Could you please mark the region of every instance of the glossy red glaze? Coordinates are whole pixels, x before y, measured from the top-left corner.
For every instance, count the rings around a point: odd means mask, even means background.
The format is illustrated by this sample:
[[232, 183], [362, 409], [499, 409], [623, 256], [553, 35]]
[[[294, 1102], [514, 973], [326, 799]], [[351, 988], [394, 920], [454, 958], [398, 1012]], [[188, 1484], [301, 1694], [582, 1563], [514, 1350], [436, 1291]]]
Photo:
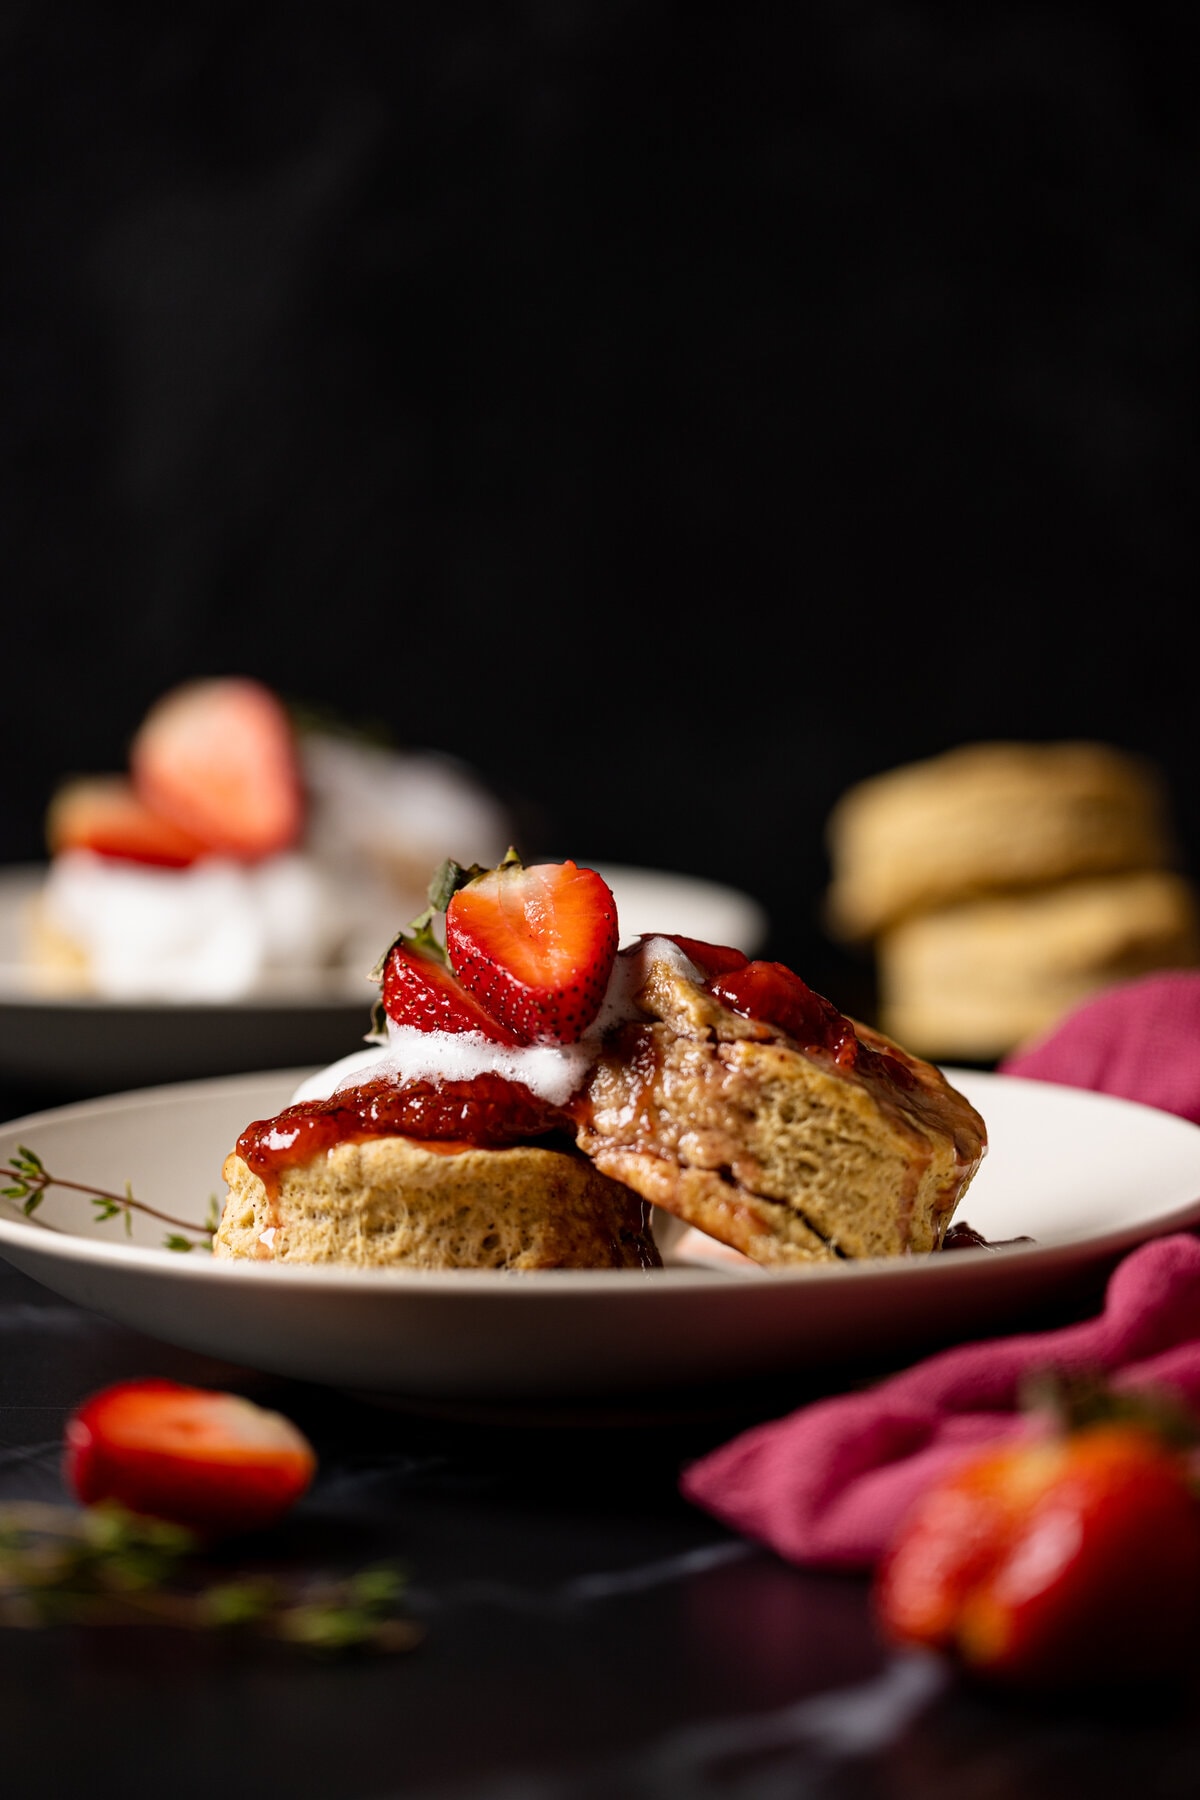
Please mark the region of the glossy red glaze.
[[[740, 950], [677, 934], [659, 934], [682, 950], [707, 982], [717, 975], [746, 967], [749, 959]], [[639, 942], [646, 941], [645, 936]]]
[[786, 1033], [802, 1047], [824, 1050], [843, 1066], [851, 1066], [856, 1061], [860, 1046], [852, 1023], [783, 963], [755, 960], [717, 975], [708, 982], [709, 991], [727, 1007]]
[[341, 1143], [381, 1136], [400, 1136], [468, 1146], [502, 1147], [546, 1135], [564, 1125], [564, 1114], [534, 1096], [527, 1088], [490, 1073], [465, 1081], [395, 1083], [381, 1078], [334, 1094], [327, 1099], [298, 1102], [272, 1118], [256, 1121], [243, 1130], [236, 1151], [260, 1179], [276, 1178], [283, 1169], [304, 1163]]

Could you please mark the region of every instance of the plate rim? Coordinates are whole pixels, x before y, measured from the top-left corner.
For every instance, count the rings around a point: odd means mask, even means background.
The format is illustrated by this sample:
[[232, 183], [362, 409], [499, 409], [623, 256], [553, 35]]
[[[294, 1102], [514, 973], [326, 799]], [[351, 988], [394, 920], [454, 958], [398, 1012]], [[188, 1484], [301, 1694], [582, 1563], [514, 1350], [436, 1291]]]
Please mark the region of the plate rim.
[[[622, 1295], [753, 1290], [846, 1281], [882, 1283], [979, 1279], [984, 1271], [1022, 1261], [1034, 1262], [1039, 1270], [1097, 1260], [1200, 1223], [1200, 1160], [1196, 1198], [1150, 1217], [1058, 1242], [957, 1249], [947, 1255], [865, 1258], [836, 1263], [772, 1268], [672, 1267], [660, 1270], [434, 1270], [370, 1268], [228, 1260], [96, 1237], [16, 1214], [12, 1201], [0, 1201], [0, 1256], [6, 1244], [70, 1262], [96, 1262], [149, 1276], [170, 1273], [174, 1278], [347, 1291], [471, 1295], [520, 1292], [528, 1296], [588, 1292]], [[0, 1122], [0, 1135], [29, 1135], [40, 1125], [177, 1104], [188, 1099], [233, 1095], [239, 1087], [272, 1083], [288, 1092], [312, 1070], [304, 1067], [255, 1071], [146, 1086], [68, 1103]], [[963, 1080], [1036, 1091], [1042, 1099], [1059, 1090], [1082, 1102], [1152, 1118], [1183, 1136], [1194, 1135], [1200, 1159], [1200, 1123], [1142, 1102], [1069, 1084], [940, 1064], [952, 1086]]]

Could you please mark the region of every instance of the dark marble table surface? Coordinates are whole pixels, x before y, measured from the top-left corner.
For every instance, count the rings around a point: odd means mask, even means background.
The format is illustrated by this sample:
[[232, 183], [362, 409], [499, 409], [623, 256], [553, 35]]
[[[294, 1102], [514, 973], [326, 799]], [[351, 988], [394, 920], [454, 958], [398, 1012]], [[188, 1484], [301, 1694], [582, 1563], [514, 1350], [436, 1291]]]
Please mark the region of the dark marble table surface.
[[[876, 1800], [1195, 1794], [1200, 1790], [1200, 1691], [1189, 1677], [1174, 1692], [1044, 1705], [971, 1692], [933, 1664], [888, 1653], [873, 1632], [865, 1579], [801, 1572], [734, 1536], [677, 1495], [682, 1463], [742, 1426], [807, 1399], [797, 1385], [683, 1397], [645, 1410], [547, 1418], [453, 1415], [364, 1400], [207, 1361], [67, 1304], [0, 1261], [0, 1501], [66, 1499], [59, 1462], [64, 1416], [87, 1392], [118, 1377], [156, 1373], [236, 1388], [286, 1412], [310, 1434], [320, 1457], [318, 1480], [279, 1535], [275, 1555], [299, 1572], [394, 1560], [408, 1571], [410, 1610], [425, 1629], [419, 1647], [400, 1656], [334, 1659], [161, 1628], [0, 1630], [0, 1788], [7, 1800], [94, 1792], [179, 1799], [264, 1793], [296, 1800], [652, 1800], [724, 1795], [750, 1800], [833, 1795]], [[33, 1109], [39, 1097], [0, 1090], [6, 1120]]]

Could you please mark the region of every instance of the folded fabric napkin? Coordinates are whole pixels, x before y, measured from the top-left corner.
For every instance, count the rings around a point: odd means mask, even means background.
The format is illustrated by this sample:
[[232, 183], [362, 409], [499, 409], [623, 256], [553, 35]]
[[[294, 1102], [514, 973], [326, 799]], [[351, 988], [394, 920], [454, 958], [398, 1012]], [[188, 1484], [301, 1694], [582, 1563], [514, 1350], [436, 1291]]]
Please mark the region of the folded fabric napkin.
[[1140, 1102], [1200, 1122], [1200, 970], [1163, 972], [1111, 987], [1074, 1010], [1043, 1038], [1008, 1057], [999, 1066], [1001, 1072], [1085, 1088]]
[[[891, 1538], [904, 1512], [928, 1483], [966, 1455], [1031, 1429], [1019, 1403], [1028, 1377], [1040, 1369], [1104, 1373], [1116, 1387], [1165, 1387], [1200, 1409], [1200, 1238], [1176, 1233], [1135, 1248], [1113, 1271], [1099, 1316], [1058, 1329], [956, 1345], [865, 1391], [819, 1401], [781, 1419], [751, 1429], [683, 1470], [682, 1494], [733, 1528], [802, 1566], [869, 1570]], [[1050, 1035], [1001, 1064], [1002, 1072], [1092, 1088], [1200, 1120], [1200, 975], [1199, 971], [1153, 976], [1109, 990], [1072, 1013]]]

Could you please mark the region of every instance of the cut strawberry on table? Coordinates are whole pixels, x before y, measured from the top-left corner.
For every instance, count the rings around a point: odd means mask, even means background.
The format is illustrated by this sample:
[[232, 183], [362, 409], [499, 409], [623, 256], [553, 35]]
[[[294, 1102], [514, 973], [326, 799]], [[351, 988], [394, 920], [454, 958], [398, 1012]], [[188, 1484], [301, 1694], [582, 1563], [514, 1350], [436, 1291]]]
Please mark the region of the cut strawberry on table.
[[46, 818], [47, 847], [52, 855], [73, 850], [87, 850], [101, 856], [170, 868], [185, 868], [209, 852], [200, 838], [149, 808], [127, 777], [115, 775], [78, 777], [63, 784], [51, 799]]
[[277, 1522], [309, 1486], [317, 1463], [310, 1443], [289, 1420], [238, 1395], [152, 1378], [121, 1382], [93, 1394], [70, 1416], [66, 1428], [65, 1476], [83, 1505], [114, 1501], [134, 1513], [164, 1519], [210, 1538], [262, 1529]]
[[381, 981], [381, 998], [384, 1011], [395, 1024], [423, 1031], [476, 1032], [499, 1044], [517, 1045], [521, 1038], [490, 1015], [452, 972], [442, 946], [436, 941], [426, 913], [410, 927], [410, 935], [400, 934], [374, 971], [374, 978]]
[[571, 1044], [580, 1038], [599, 1012], [610, 977], [618, 945], [617, 908], [613, 894], [599, 874], [570, 862], [525, 866], [512, 849], [496, 869], [473, 872], [449, 899], [446, 911], [446, 946], [452, 968], [490, 1014], [528, 1043]]
[[203, 841], [212, 851], [250, 861], [284, 850], [296, 841], [303, 825], [303, 793], [299, 760], [291, 723], [285, 707], [267, 687], [247, 677], [226, 677], [193, 681], [166, 693], [149, 711], [135, 735], [130, 752], [130, 768], [135, 786], [147, 805]]

